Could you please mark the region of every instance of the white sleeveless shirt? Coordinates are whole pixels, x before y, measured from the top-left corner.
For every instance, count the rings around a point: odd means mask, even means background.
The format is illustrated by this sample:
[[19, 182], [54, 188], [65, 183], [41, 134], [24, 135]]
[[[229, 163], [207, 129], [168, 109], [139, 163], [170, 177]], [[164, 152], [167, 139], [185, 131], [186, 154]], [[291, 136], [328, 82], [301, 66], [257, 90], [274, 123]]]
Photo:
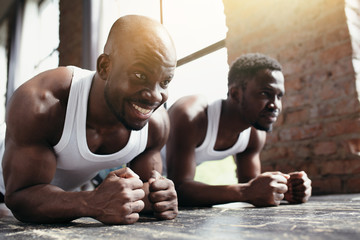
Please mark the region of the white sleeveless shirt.
[[86, 135], [86, 122], [88, 98], [92, 82], [95, 72], [85, 70], [75, 67], [71, 67], [73, 70], [73, 76], [69, 96], [63, 132], [60, 141], [54, 147], [57, 158], [57, 166], [55, 175], [51, 183], [61, 188], [66, 191], [74, 190], [95, 176], [99, 170], [111, 168], [120, 166], [129, 162], [145, 150], [147, 144], [148, 134], [148, 123], [139, 131], [131, 131], [127, 145], [119, 151], [111, 154], [103, 155], [95, 154], [90, 151], [87, 144]]
[[208, 122], [206, 135], [204, 141], [200, 146], [195, 149], [195, 156], [196, 164], [198, 165], [205, 161], [216, 160], [220, 160], [227, 157], [244, 151], [248, 144], [250, 138], [251, 128], [246, 129], [240, 133], [236, 142], [233, 146], [225, 150], [220, 151], [214, 150], [215, 145], [217, 138], [220, 119], [221, 111], [222, 101], [223, 100], [219, 99], [208, 105], [207, 114], [208, 118]]
[[[139, 131], [131, 131], [127, 145], [122, 149], [116, 153], [105, 155], [100, 155], [92, 153], [88, 147], [86, 137], [86, 126], [87, 106], [90, 89], [95, 72], [90, 71], [74, 67], [70, 67], [73, 71], [73, 76], [68, 101], [63, 132], [60, 141], [54, 147], [57, 161], [56, 172], [51, 184], [59, 187], [66, 191], [75, 190], [96, 175], [98, 171], [121, 166], [129, 162], [134, 158], [145, 150], [147, 144], [148, 134], [148, 123]], [[5, 195], [5, 189], [1, 165], [3, 155], [5, 146], [5, 135], [6, 125], [4, 123], [0, 125], [0, 192]]]
[[[214, 150], [215, 143], [217, 138], [220, 119], [221, 112], [222, 100], [220, 99], [215, 101], [208, 105], [207, 116], [208, 125], [207, 126], [207, 130], [205, 138], [203, 142], [199, 147], [195, 148], [195, 157], [196, 165], [199, 165], [205, 161], [220, 160], [232, 155], [242, 152], [246, 149], [250, 138], [251, 129], [250, 127], [246, 129], [240, 133], [236, 142], [233, 146], [227, 149], [222, 151], [218, 151]], [[161, 151], [161, 154], [163, 162], [163, 174], [166, 175], [167, 174], [166, 159], [166, 146], [164, 146]]]

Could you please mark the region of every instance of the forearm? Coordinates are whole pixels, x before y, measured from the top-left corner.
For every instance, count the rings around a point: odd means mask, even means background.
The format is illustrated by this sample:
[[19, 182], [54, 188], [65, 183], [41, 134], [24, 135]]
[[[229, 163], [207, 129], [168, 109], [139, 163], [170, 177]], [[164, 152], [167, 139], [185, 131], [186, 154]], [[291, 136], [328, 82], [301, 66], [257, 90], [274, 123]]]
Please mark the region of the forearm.
[[24, 222], [47, 223], [67, 222], [82, 217], [95, 217], [98, 210], [91, 206], [95, 206], [91, 202], [91, 196], [92, 192], [66, 192], [52, 185], [38, 185], [15, 192], [11, 194], [7, 194], [5, 199], [7, 205], [11, 210], [16, 218]]
[[177, 188], [178, 197], [180, 206], [210, 206], [218, 204], [222, 204], [232, 202], [239, 202], [247, 201], [245, 191], [247, 184], [223, 185], [216, 185], [218, 186], [208, 185], [200, 182], [192, 181], [187, 181], [178, 185]]

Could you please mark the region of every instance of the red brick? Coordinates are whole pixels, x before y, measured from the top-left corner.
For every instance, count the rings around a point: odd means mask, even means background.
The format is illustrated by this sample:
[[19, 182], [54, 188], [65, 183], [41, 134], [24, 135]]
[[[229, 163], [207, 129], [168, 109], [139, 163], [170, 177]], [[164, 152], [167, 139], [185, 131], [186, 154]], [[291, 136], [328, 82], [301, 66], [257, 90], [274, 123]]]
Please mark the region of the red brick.
[[350, 113], [360, 112], [360, 107], [359, 100], [354, 96], [351, 98], [344, 98], [337, 102], [335, 106], [333, 107], [337, 110], [337, 114], [339, 115], [352, 114]]
[[336, 153], [337, 149], [337, 145], [336, 142], [331, 141], [328, 141], [324, 142], [320, 142], [316, 143], [314, 147], [314, 151], [315, 155], [330, 155]]
[[308, 119], [309, 116], [308, 111], [307, 109], [302, 109], [292, 112], [287, 112], [286, 115], [286, 123], [289, 124], [294, 123], [303, 122]]
[[315, 193], [339, 193], [347, 190], [343, 186], [346, 180], [360, 172], [358, 139], [360, 139], [360, 106], [356, 89], [356, 80], [352, 60], [354, 51], [360, 48], [356, 44], [352, 47], [345, 14], [343, 0], [316, 0], [303, 4], [301, 0], [279, 2], [277, 9], [287, 9], [287, 11], [278, 11], [270, 16], [262, 6], [264, 2], [269, 6], [269, 1], [252, 1], [238, 0], [236, 5], [231, 5], [232, 1], [224, 0], [226, 19], [229, 31], [226, 41], [229, 59], [233, 59], [242, 53], [253, 51], [259, 51], [276, 58], [282, 63], [285, 80], [286, 95], [283, 99], [283, 107], [282, 116], [274, 126], [274, 131], [269, 135], [262, 155], [265, 165], [263, 170], [293, 169], [306, 171], [314, 179]]
[[327, 136], [331, 137], [335, 136], [340, 135], [351, 133], [355, 133], [359, 131], [360, 127], [360, 119], [346, 119], [348, 120], [343, 120], [335, 122], [327, 123], [324, 128], [326, 135]]
[[330, 63], [334, 63], [342, 59], [343, 58], [348, 56], [352, 54], [352, 48], [351, 43], [349, 38], [349, 41], [346, 42], [335, 46], [328, 49], [321, 53], [320, 60], [321, 62], [326, 64]]
[[285, 110], [286, 108], [303, 106], [304, 105], [308, 103], [309, 103], [310, 99], [309, 96], [305, 96], [305, 94], [303, 93], [296, 92], [296, 94], [286, 94], [283, 99], [282, 104], [283, 102], [283, 109]]
[[269, 172], [276, 171], [274, 167], [272, 165], [262, 164], [261, 168], [261, 172]]
[[266, 138], [266, 142], [267, 144], [271, 143], [275, 143], [278, 142], [278, 136], [277, 132], [278, 133], [277, 131], [275, 131], [267, 133]]
[[331, 176], [327, 177], [324, 177], [320, 179], [314, 178], [316, 179], [311, 179], [312, 181], [312, 186], [313, 194], [324, 194], [337, 193], [341, 193], [342, 191], [342, 183], [341, 179], [337, 176]]
[[309, 159], [310, 156], [311, 158], [311, 150], [308, 144], [303, 144], [297, 143], [299, 144], [291, 144], [291, 145], [286, 148], [288, 148], [288, 152], [289, 158], [295, 159], [295, 158], [299, 159], [299, 157], [302, 161], [305, 159]]
[[286, 174], [297, 171], [297, 169], [296, 169], [291, 165], [288, 163], [280, 163], [276, 165], [275, 170], [275, 171], [279, 171]]
[[341, 161], [326, 161], [322, 163], [321, 172], [322, 175], [331, 174], [344, 174], [345, 171], [343, 162]]
[[350, 37], [349, 33], [349, 29], [348, 29], [347, 25], [344, 24], [336, 28], [332, 28], [330, 32], [326, 34], [325, 34], [324, 38], [325, 42], [331, 43], [340, 42], [344, 40], [345, 39], [349, 39]]
[[305, 53], [312, 54], [314, 54], [314, 52], [322, 50], [325, 46], [324, 47], [324, 42], [323, 35], [318, 35], [320, 36], [314, 36], [314, 37], [304, 41], [300, 43], [301, 45], [301, 51]]
[[350, 55], [346, 57], [339, 61], [335, 64], [331, 65], [331, 69], [330, 70], [333, 76], [333, 78], [337, 78], [345, 76], [349, 76], [352, 77], [351, 84], [352, 82], [355, 86], [355, 77], [354, 68], [351, 55]]
[[296, 140], [300, 140], [307, 139], [317, 137], [322, 133], [322, 127], [319, 123], [314, 125], [308, 125], [283, 129], [281, 130], [279, 134], [281, 142], [282, 141]]
[[303, 87], [303, 79], [299, 77], [298, 77], [294, 79], [289, 78], [285, 79], [285, 88], [286, 92], [290, 92], [294, 90], [298, 91], [302, 89]]
[[308, 161], [303, 163], [302, 163], [297, 170], [306, 172], [310, 179], [313, 177], [318, 176], [319, 176], [320, 171], [319, 166], [316, 161]]
[[341, 175], [342, 174], [356, 174], [360, 173], [360, 159], [352, 159], [350, 160], [336, 160], [326, 161], [322, 162], [321, 167], [321, 173], [322, 175], [335, 174]]
[[356, 176], [355, 176], [349, 179], [345, 182], [345, 188], [347, 192], [352, 193], [356, 193], [360, 192], [360, 176], [358, 175]]
[[268, 149], [262, 151], [260, 159], [263, 161], [270, 161], [270, 160], [286, 158], [288, 155], [288, 153], [287, 148], [283, 147], [276, 147]]

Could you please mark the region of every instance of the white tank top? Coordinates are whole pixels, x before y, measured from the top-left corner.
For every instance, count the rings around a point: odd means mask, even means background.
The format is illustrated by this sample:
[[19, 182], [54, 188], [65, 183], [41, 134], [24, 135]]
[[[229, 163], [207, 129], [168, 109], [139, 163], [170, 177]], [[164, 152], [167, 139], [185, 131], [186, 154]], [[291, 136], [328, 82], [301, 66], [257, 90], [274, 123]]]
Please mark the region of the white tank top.
[[[223, 100], [219, 99], [208, 105], [207, 115], [208, 123], [207, 130], [205, 138], [203, 142], [199, 147], [195, 148], [195, 157], [196, 165], [200, 165], [202, 163], [206, 161], [216, 160], [220, 160], [232, 155], [242, 152], [246, 149], [250, 138], [251, 128], [247, 128], [239, 134], [237, 141], [233, 146], [227, 149], [222, 151], [217, 151], [213, 149], [215, 145], [217, 137], [220, 118], [222, 101]], [[161, 151], [161, 153], [163, 164], [163, 174], [166, 175], [167, 173], [166, 158], [166, 146], [164, 146]]]
[[227, 149], [222, 151], [218, 151], [214, 150], [214, 147], [216, 142], [218, 131], [221, 111], [222, 101], [223, 100], [219, 99], [208, 105], [207, 115], [208, 117], [208, 124], [207, 129], [206, 136], [203, 142], [200, 146], [195, 149], [195, 154], [196, 164], [198, 165], [205, 161], [216, 160], [220, 160], [227, 157], [244, 151], [248, 144], [251, 132], [251, 128], [247, 128], [239, 134], [237, 142], [231, 147]]
[[147, 144], [148, 134], [148, 123], [139, 131], [131, 131], [129, 139], [126, 146], [119, 151], [112, 154], [104, 155], [95, 154], [90, 151], [87, 144], [86, 135], [86, 123], [88, 96], [95, 72], [85, 70], [75, 67], [71, 67], [73, 70], [73, 77], [70, 90], [63, 132], [60, 141], [53, 147], [57, 156], [57, 166], [55, 175], [51, 183], [61, 188], [66, 191], [74, 190], [95, 176], [99, 170], [117, 167], [129, 162], [145, 150]]

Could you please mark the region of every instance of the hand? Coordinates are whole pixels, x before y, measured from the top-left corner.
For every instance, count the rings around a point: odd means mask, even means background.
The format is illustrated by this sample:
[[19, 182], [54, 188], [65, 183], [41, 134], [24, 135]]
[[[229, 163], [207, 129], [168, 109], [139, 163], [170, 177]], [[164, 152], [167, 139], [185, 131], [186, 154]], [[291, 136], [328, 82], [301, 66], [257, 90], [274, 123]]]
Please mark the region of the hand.
[[178, 212], [178, 205], [177, 194], [174, 185], [172, 181], [161, 176], [159, 172], [153, 170], [152, 175], [148, 182], [149, 182], [149, 201], [151, 202], [155, 217], [159, 219], [173, 219], [177, 216]]
[[286, 200], [290, 203], [303, 203], [307, 202], [311, 195], [312, 189], [311, 185], [311, 181], [308, 177], [306, 173], [303, 171], [299, 172], [295, 172], [289, 173], [290, 177], [287, 184], [288, 188], [288, 192], [285, 193], [285, 200]]
[[144, 207], [144, 203], [141, 199], [146, 195], [142, 188], [143, 184], [138, 175], [128, 168], [122, 168], [109, 173], [102, 183], [94, 190], [94, 194], [92, 197], [92, 205], [88, 207], [93, 207], [99, 214], [94, 218], [106, 224], [130, 224], [136, 222], [139, 218], [139, 213]]
[[244, 197], [249, 200], [246, 201], [257, 207], [275, 206], [279, 205], [281, 200], [284, 198], [284, 194], [288, 189], [287, 185], [287, 180], [289, 177], [289, 175], [278, 172], [266, 172], [253, 179], [249, 181], [248, 186], [243, 194], [247, 195]]

